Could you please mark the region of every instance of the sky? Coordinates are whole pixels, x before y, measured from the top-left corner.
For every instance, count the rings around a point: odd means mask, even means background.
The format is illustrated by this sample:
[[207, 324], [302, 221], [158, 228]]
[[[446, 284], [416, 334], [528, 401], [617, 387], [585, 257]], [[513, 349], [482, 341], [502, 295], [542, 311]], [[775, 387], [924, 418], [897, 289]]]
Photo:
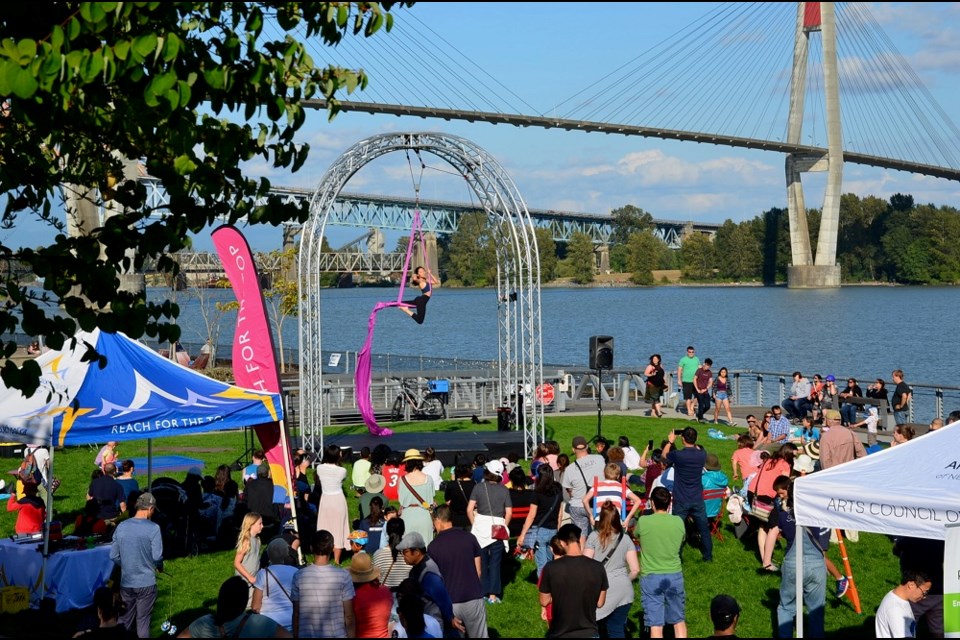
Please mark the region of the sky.
[[[443, 132], [468, 138], [495, 158], [515, 182], [528, 207], [601, 214], [627, 204], [638, 206], [657, 218], [709, 222], [750, 219], [773, 207], [786, 207], [783, 154], [656, 139], [346, 112], [329, 123], [324, 112], [310, 112], [298, 138], [311, 146], [310, 160], [296, 175], [255, 164], [249, 167], [255, 175], [266, 175], [276, 185], [315, 189], [327, 167], [359, 140], [378, 134], [405, 131]], [[543, 113], [637, 55], [637, 50], [691, 24], [718, 3], [535, 4], [422, 2], [394, 14], [398, 24], [414, 15], [421, 27], [428, 27], [527, 104]], [[937, 101], [954, 118], [960, 78], [960, 3], [871, 3], [870, 11]], [[463, 181], [443, 161], [428, 155], [423, 175], [411, 170], [403, 154], [392, 154], [364, 166], [347, 184], [344, 191], [413, 197], [419, 181], [421, 198], [476, 202]], [[888, 198], [895, 193], [911, 193], [916, 201], [960, 207], [960, 184], [950, 181], [848, 164], [844, 167], [843, 192]], [[245, 231], [255, 251], [267, 251], [280, 247], [279, 229], [250, 229]], [[811, 174], [804, 174], [807, 205], [818, 209], [822, 203], [822, 180]], [[333, 247], [357, 237], [359, 230], [328, 228]], [[0, 231], [0, 240], [9, 242], [30, 232], [25, 224], [12, 232]], [[195, 248], [209, 250], [208, 234], [194, 238]]]

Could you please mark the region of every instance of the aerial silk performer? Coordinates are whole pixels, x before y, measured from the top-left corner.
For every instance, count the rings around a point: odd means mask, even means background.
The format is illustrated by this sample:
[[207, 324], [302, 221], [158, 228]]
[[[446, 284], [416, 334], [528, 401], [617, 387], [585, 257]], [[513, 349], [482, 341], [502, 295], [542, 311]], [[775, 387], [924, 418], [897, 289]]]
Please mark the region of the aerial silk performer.
[[371, 434], [378, 436], [387, 436], [392, 434], [392, 430], [378, 425], [374, 413], [370, 396], [371, 372], [371, 350], [377, 313], [384, 308], [397, 307], [410, 315], [418, 324], [422, 324], [425, 312], [426, 302], [429, 300], [433, 284], [440, 284], [429, 271], [423, 267], [417, 267], [411, 282], [417, 284], [422, 289], [416, 299], [403, 301], [404, 292], [414, 245], [414, 238], [420, 236], [421, 255], [426, 256], [426, 246], [421, 230], [421, 221], [419, 207], [414, 212], [413, 226], [409, 240], [398, 295], [395, 301], [377, 303], [370, 314], [368, 322], [368, 334], [365, 342], [358, 354], [355, 375], [355, 385], [357, 401], [361, 415]]

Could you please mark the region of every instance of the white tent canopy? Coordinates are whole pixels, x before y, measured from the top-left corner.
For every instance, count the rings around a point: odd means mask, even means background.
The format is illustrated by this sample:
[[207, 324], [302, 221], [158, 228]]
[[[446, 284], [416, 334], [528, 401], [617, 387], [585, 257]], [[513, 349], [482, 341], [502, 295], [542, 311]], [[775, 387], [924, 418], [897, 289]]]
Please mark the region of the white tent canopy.
[[960, 421], [903, 444], [796, 480], [794, 487], [794, 508], [798, 525], [825, 527], [940, 540], [945, 538], [945, 525], [960, 522]]

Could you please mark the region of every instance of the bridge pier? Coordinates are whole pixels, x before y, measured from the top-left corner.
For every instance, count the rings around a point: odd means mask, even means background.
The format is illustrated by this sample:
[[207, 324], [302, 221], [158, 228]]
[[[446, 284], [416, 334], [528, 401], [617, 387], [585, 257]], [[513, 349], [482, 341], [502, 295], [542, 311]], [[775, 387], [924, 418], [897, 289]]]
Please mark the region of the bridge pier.
[[841, 269], [839, 265], [789, 265], [787, 271], [788, 287], [800, 289], [827, 288], [836, 288], [840, 286]]

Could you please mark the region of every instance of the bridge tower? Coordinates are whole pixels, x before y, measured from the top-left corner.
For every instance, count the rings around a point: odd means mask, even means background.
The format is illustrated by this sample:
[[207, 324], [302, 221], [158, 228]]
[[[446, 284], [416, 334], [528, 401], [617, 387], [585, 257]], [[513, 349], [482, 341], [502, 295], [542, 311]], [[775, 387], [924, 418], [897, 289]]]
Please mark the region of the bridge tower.
[[[836, 257], [843, 164], [842, 134], [841, 130], [834, 2], [798, 2], [787, 142], [800, 145], [803, 121], [810, 33], [821, 32], [823, 55], [822, 63], [827, 133], [827, 151], [826, 155], [788, 154], [785, 168], [792, 261], [788, 269], [788, 287], [793, 288], [824, 288], [840, 286], [840, 267], [836, 262]], [[801, 176], [803, 172], [827, 171], [827, 178], [821, 221], [815, 255], [810, 242]]]

